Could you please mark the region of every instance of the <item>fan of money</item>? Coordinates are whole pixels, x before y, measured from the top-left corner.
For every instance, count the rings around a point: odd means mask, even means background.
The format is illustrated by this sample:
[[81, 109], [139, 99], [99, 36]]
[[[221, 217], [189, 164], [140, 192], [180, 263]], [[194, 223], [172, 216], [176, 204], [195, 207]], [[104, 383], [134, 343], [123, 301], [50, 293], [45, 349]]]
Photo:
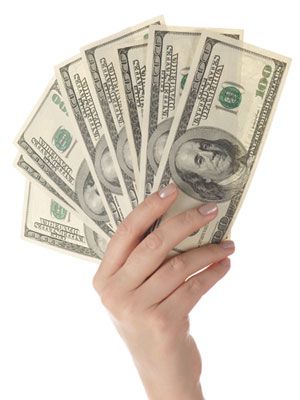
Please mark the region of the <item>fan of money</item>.
[[25, 238], [98, 262], [103, 255], [108, 242], [123, 219], [148, 195], [172, 182], [176, 184], [180, 193], [174, 205], [151, 229], [173, 215], [201, 203], [213, 201], [218, 203], [219, 209], [217, 219], [187, 238], [173, 250], [179, 252], [207, 243], [217, 243], [228, 237], [249, 185], [264, 143], [290, 63], [289, 58], [243, 43], [243, 30], [194, 28], [167, 26], [160, 16], [83, 47], [78, 55], [56, 66], [54, 76], [16, 139], [19, 153], [15, 164], [28, 178], [22, 231]]

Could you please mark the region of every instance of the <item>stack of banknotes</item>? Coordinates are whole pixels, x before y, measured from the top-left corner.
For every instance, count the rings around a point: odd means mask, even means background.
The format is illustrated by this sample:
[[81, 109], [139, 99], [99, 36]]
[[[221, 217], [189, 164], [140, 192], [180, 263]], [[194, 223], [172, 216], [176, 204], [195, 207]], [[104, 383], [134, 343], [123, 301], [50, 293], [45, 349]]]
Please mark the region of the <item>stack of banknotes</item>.
[[290, 60], [283, 56], [243, 43], [243, 30], [167, 26], [160, 16], [83, 47], [77, 55], [55, 67], [55, 73], [35, 108], [16, 139], [19, 152], [15, 165], [28, 177], [22, 231], [25, 238], [92, 260], [100, 261], [108, 242], [123, 219], [150, 194], [172, 182], [179, 188], [178, 198], [169, 211], [152, 226], [153, 230], [166, 219], [185, 210], [206, 202], [218, 202], [219, 211], [216, 219], [190, 236], [173, 249], [174, 254], [208, 243], [217, 243], [228, 237], [253, 175], [285, 80]]

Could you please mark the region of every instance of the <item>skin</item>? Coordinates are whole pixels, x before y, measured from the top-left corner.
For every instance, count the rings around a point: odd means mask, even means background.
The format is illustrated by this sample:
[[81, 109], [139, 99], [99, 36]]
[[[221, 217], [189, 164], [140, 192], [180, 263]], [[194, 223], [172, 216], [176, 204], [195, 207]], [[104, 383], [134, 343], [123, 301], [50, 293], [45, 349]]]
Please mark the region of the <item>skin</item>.
[[[144, 232], [153, 224], [155, 220], [166, 212], [174, 202], [178, 193], [176, 187], [172, 183], [174, 192], [162, 199], [156, 191], [130, 213], [118, 228], [108, 245], [101, 266], [94, 277], [93, 284], [100, 296], [102, 303], [109, 312], [116, 328], [130, 351], [148, 396], [152, 400], [203, 400], [200, 382], [201, 368], [201, 357], [195, 341], [189, 332], [189, 313], [203, 295], [226, 274], [230, 267], [228, 256], [234, 252], [234, 246], [225, 249], [222, 244], [210, 244], [193, 249], [174, 257], [167, 257], [170, 250], [193, 232], [199, 229], [214, 219], [218, 211], [203, 216], [197, 208], [186, 211], [167, 220], [143, 239]], [[202, 271], [187, 280], [185, 280], [197, 271]]]
[[205, 149], [201, 149], [199, 143], [191, 140], [183, 144], [180, 148], [176, 157], [176, 165], [180, 170], [185, 171], [195, 172], [207, 180], [219, 181], [226, 178], [231, 175], [232, 171], [231, 170], [232, 160], [225, 150], [215, 144], [205, 143]]

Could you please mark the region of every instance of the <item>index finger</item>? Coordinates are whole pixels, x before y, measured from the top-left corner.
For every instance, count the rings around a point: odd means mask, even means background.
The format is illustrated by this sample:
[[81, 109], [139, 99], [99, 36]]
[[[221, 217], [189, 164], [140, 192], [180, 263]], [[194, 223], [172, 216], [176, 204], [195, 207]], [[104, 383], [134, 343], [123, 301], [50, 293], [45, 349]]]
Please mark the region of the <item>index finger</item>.
[[129, 214], [117, 228], [115, 233], [110, 240], [103, 258], [101, 265], [101, 273], [103, 277], [108, 277], [114, 274], [123, 264], [133, 250], [141, 240], [146, 231], [153, 225], [153, 223], [165, 213], [175, 200], [178, 192], [175, 184], [173, 182], [161, 190], [150, 195]]

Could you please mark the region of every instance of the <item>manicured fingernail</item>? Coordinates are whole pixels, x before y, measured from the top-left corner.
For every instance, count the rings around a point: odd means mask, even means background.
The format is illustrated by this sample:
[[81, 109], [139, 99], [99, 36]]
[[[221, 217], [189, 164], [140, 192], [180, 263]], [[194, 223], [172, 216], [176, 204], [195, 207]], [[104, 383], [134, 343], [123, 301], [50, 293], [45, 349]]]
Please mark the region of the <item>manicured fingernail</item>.
[[220, 245], [222, 248], [227, 250], [228, 249], [234, 249], [235, 247], [235, 245], [233, 241], [229, 240], [225, 241], [224, 241], [220, 243]]
[[176, 192], [176, 185], [174, 183], [170, 183], [170, 184], [160, 190], [158, 193], [161, 198], [165, 198], [169, 196], [175, 192]]
[[216, 204], [214, 203], [208, 203], [203, 205], [198, 209], [201, 214], [205, 216], [212, 214], [216, 212], [218, 208]]
[[229, 258], [228, 258], [221, 260], [218, 264], [220, 265], [218, 266], [225, 267], [229, 267], [231, 263]]

